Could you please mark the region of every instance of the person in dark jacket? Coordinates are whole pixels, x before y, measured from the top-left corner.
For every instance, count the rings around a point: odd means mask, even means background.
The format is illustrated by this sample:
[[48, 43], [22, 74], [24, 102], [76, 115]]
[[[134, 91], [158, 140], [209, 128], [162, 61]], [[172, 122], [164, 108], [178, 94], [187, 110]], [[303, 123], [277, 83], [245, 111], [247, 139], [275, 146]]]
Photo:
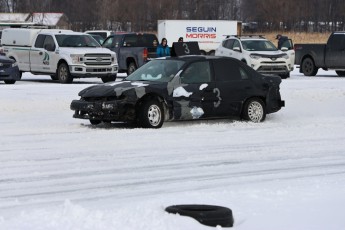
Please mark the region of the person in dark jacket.
[[288, 40], [288, 37], [287, 36], [283, 36], [280, 34], [279, 33], [276, 37], [276, 38], [278, 41], [278, 49], [280, 50], [281, 49], [284, 42]]
[[159, 45], [158, 44], [157, 51], [157, 57], [161, 57], [170, 56], [170, 49], [168, 45], [167, 44], [167, 39], [165, 38], [164, 37]]

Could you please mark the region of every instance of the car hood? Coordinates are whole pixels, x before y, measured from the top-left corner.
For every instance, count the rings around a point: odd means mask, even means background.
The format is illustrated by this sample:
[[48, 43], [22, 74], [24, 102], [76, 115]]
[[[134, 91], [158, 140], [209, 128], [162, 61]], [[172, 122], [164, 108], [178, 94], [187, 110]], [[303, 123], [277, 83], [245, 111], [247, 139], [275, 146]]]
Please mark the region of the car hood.
[[106, 48], [100, 47], [59, 47], [60, 52], [62, 51], [67, 54], [83, 54], [88, 53], [88, 54], [92, 53], [99, 54], [106, 54], [113, 53], [111, 54], [115, 55], [115, 53]]
[[250, 54], [255, 55], [257, 55], [262, 57], [271, 58], [278, 58], [282, 57], [286, 55], [284, 52], [277, 50], [279, 51], [254, 51]]
[[162, 92], [162, 90], [167, 89], [167, 83], [158, 82], [142, 81], [120, 81], [118, 82], [114, 82], [98, 85], [91, 86], [81, 91], [80, 91], [78, 95], [84, 98], [107, 97], [118, 97], [124, 94], [135, 94], [136, 98], [141, 98], [145, 94], [149, 92]]

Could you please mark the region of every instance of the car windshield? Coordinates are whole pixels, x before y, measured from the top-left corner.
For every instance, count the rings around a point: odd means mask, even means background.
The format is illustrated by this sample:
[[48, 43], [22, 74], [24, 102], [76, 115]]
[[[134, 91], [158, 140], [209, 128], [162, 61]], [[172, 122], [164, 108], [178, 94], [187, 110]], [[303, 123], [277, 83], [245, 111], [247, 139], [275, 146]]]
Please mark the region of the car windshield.
[[184, 64], [186, 62], [179, 60], [171, 60], [161, 59], [157, 59], [149, 62], [138, 69], [126, 78], [126, 80], [135, 81], [148, 81], [165, 82], [169, 82], [178, 72]]
[[86, 35], [80, 35], [64, 34], [55, 35], [55, 36], [59, 46], [62, 47], [100, 47], [100, 44], [90, 35], [84, 34]]
[[246, 41], [242, 41], [243, 50], [244, 49], [248, 51], [277, 51], [277, 49], [274, 44], [269, 41], [265, 40], [244, 40]]

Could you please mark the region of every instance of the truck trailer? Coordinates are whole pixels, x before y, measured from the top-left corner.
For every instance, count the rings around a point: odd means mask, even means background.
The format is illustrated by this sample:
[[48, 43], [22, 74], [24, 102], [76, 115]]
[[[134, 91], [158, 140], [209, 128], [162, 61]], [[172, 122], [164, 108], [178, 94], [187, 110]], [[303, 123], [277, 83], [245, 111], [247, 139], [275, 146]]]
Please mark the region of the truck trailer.
[[205, 55], [214, 55], [216, 48], [220, 45], [221, 41], [225, 39], [225, 36], [230, 35], [241, 35], [241, 31], [242, 23], [238, 21], [226, 20], [158, 20], [158, 38], [160, 42], [163, 37], [167, 39], [169, 47], [172, 47], [172, 42], [177, 42], [180, 37], [184, 38], [184, 42], [198, 42], [201, 53]]

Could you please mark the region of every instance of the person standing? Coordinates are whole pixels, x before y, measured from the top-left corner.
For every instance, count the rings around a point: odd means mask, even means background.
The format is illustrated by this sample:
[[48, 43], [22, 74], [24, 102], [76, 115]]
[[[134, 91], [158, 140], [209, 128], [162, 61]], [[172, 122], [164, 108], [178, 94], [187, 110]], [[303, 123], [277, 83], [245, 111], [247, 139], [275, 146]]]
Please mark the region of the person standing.
[[170, 56], [170, 49], [168, 45], [167, 44], [167, 40], [168, 39], [164, 38], [160, 41], [162, 42], [158, 45], [156, 53], [157, 53], [157, 57], [161, 57]]
[[284, 42], [288, 40], [288, 37], [287, 36], [283, 36], [280, 34], [279, 33], [276, 37], [276, 38], [278, 41], [278, 49], [280, 50], [281, 49]]

